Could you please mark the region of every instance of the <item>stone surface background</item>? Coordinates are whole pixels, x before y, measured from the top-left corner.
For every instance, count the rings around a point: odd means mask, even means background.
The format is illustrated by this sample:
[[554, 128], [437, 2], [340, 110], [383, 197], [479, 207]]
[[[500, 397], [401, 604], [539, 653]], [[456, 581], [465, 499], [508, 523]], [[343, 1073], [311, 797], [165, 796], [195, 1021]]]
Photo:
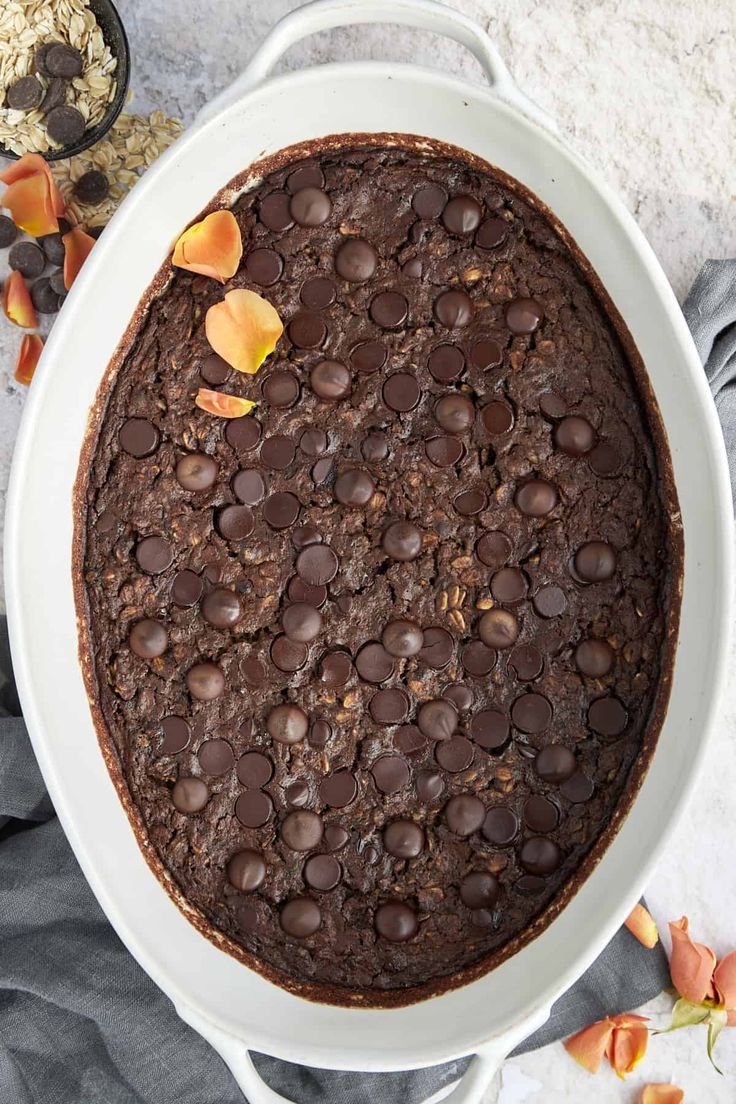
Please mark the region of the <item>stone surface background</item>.
[[[558, 120], [563, 133], [621, 195], [654, 248], [681, 301], [704, 258], [736, 255], [736, 69], [733, 44], [736, 33], [736, 5], [730, 0], [448, 0], [489, 30], [520, 86]], [[117, 0], [133, 47], [133, 108], [144, 110], [159, 107], [190, 122], [198, 109], [238, 73], [272, 22], [299, 3], [279, 0]], [[736, 679], [723, 704], [708, 760], [686, 814], [648, 890], [649, 902], [661, 925], [687, 911], [696, 934], [723, 953], [736, 946], [736, 874], [731, 826], [736, 788]], [[556, 1104], [595, 1097], [596, 1104], [633, 1103], [645, 1081], [673, 1081], [685, 1089], [688, 1104], [730, 1104], [736, 1095], [736, 1030], [725, 1031], [718, 1046], [723, 1079], [708, 1067], [703, 1029], [653, 1039], [645, 1063], [623, 1084], [606, 1068], [594, 1079], [576, 1067], [558, 1044], [508, 1063], [503, 1075], [502, 1104]], [[299, 44], [285, 58], [284, 69], [328, 61], [372, 58], [419, 62], [479, 80], [479, 67], [459, 47], [423, 34], [384, 26], [336, 30]], [[0, 324], [0, 504], [2, 508], [16, 430], [22, 413], [24, 393], [10, 378], [20, 335], [2, 320]], [[657, 1026], [664, 1026], [671, 1002], [663, 995], [646, 1010]]]

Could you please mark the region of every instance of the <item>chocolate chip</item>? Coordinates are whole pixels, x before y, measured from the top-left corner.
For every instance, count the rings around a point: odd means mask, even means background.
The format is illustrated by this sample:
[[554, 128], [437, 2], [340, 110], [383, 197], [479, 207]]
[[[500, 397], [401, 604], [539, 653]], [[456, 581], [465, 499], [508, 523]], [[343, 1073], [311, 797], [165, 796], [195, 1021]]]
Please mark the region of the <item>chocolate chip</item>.
[[201, 604], [202, 615], [207, 622], [214, 627], [223, 629], [234, 627], [243, 616], [243, 607], [238, 596], [234, 591], [223, 588], [216, 588], [206, 595]]
[[304, 350], [310, 350], [318, 348], [323, 344], [327, 335], [327, 326], [319, 315], [305, 311], [299, 313], [292, 319], [287, 328], [287, 334], [289, 339], [296, 348]]
[[326, 654], [321, 661], [319, 671], [321, 681], [326, 685], [332, 687], [344, 686], [349, 680], [353, 672], [352, 660], [348, 653], [341, 651], [334, 651]]
[[386, 651], [392, 656], [403, 658], [408, 658], [419, 653], [423, 645], [423, 634], [421, 628], [413, 621], [406, 619], [397, 619], [388, 623], [382, 633], [382, 643]]
[[287, 409], [296, 403], [300, 394], [300, 387], [298, 381], [291, 371], [279, 370], [272, 373], [263, 380], [262, 387], [262, 394], [265, 401], [271, 406], [278, 409]]
[[66, 98], [68, 83], [64, 78], [58, 77], [49, 77], [47, 87], [40, 105], [40, 110], [42, 114], [46, 115], [55, 108], [62, 105], [66, 102]]
[[532, 602], [536, 611], [541, 617], [550, 618], [560, 616], [567, 607], [567, 599], [564, 591], [558, 586], [550, 584], [539, 588], [532, 597]]
[[550, 513], [557, 503], [557, 492], [554, 486], [545, 480], [533, 479], [527, 481], [517, 488], [514, 501], [517, 507], [524, 515], [532, 517], [542, 517]]
[[0, 214], [0, 248], [7, 248], [15, 241], [18, 231], [12, 219], [7, 216]]
[[326, 401], [335, 401], [345, 398], [351, 394], [352, 384], [350, 373], [347, 367], [340, 362], [331, 360], [322, 360], [315, 365], [310, 374], [310, 385], [315, 394], [320, 398]]
[[401, 819], [392, 822], [383, 829], [383, 843], [387, 852], [394, 857], [404, 859], [416, 858], [425, 848], [425, 834], [422, 828], [412, 820]]
[[281, 232], [293, 225], [293, 219], [290, 210], [290, 197], [284, 192], [276, 192], [272, 193], [263, 199], [259, 208], [259, 219], [267, 228], [275, 232]]
[[106, 199], [109, 193], [109, 182], [104, 173], [98, 170], [89, 170], [78, 179], [74, 186], [74, 193], [77, 200], [85, 205], [98, 205]]
[[466, 769], [471, 765], [474, 755], [474, 747], [466, 737], [458, 735], [448, 740], [439, 742], [435, 749], [435, 758], [440, 766], [449, 773], [458, 773]]
[[31, 286], [30, 291], [31, 299], [34, 307], [37, 312], [47, 314], [57, 313], [60, 305], [59, 297], [52, 287], [50, 281], [47, 277], [42, 277], [34, 282]]
[[477, 342], [472, 346], [471, 353], [471, 359], [474, 366], [484, 371], [501, 365], [503, 360], [503, 351], [500, 345], [497, 341], [490, 339], [484, 339]]
[[478, 624], [478, 631], [481, 639], [489, 648], [504, 649], [513, 646], [519, 636], [519, 626], [518, 621], [514, 614], [507, 610], [500, 608], [494, 608], [485, 612], [481, 617]]
[[295, 938], [302, 939], [314, 934], [321, 927], [321, 912], [316, 903], [309, 898], [303, 897], [297, 897], [287, 902], [281, 910], [280, 919], [281, 926], [285, 933]]
[[227, 865], [227, 876], [231, 885], [242, 892], [251, 892], [257, 889], [263, 884], [266, 874], [266, 864], [261, 852], [251, 848], [247, 848], [233, 854]]
[[625, 708], [618, 698], [612, 695], [599, 698], [592, 702], [588, 710], [588, 723], [592, 730], [602, 735], [611, 737], [620, 735], [625, 729], [628, 722], [628, 715]]
[[49, 275], [49, 283], [52, 290], [59, 298], [60, 302], [66, 297], [67, 290], [64, 278], [63, 269], [58, 269]]
[[270, 287], [277, 283], [283, 272], [284, 262], [280, 255], [274, 250], [262, 247], [253, 250], [247, 254], [244, 267], [247, 276], [250, 281], [261, 287]]
[[351, 469], [340, 474], [334, 484], [334, 492], [336, 500], [344, 505], [359, 507], [367, 505], [375, 492], [375, 483], [368, 473], [359, 469]]
[[389, 454], [389, 448], [388, 443], [384, 434], [377, 432], [367, 434], [361, 443], [361, 453], [364, 459], [371, 462], [377, 462], [386, 459]]
[[465, 447], [462, 442], [455, 437], [445, 436], [437, 436], [425, 441], [425, 451], [428, 459], [438, 468], [444, 468], [452, 466], [460, 462], [465, 454]]
[[429, 626], [423, 632], [423, 647], [418, 654], [424, 664], [435, 669], [442, 669], [450, 662], [454, 653], [454, 641], [449, 632], [440, 626]]
[[299, 576], [310, 586], [316, 586], [325, 585], [333, 580], [338, 570], [338, 559], [332, 548], [325, 544], [307, 546], [299, 554], [296, 560], [296, 569]]
[[54, 46], [60, 44], [56, 41], [49, 41], [36, 48], [34, 55], [34, 63], [36, 71], [42, 76], [49, 77], [50, 74], [46, 66], [46, 57], [48, 53]]
[[165, 651], [168, 645], [168, 636], [165, 628], [160, 622], [152, 619], [144, 619], [135, 623], [132, 627], [129, 634], [129, 645], [132, 652], [143, 659], [152, 659], [161, 656]]
[[499, 567], [507, 561], [511, 554], [513, 547], [511, 539], [504, 532], [496, 530], [486, 533], [481, 537], [476, 546], [475, 552], [482, 563], [490, 567]]
[[316, 276], [308, 279], [303, 283], [300, 292], [301, 302], [311, 311], [324, 309], [328, 307], [335, 301], [336, 291], [333, 281], [324, 276]]
[[441, 383], [452, 382], [462, 374], [465, 364], [465, 358], [463, 353], [456, 345], [442, 344], [433, 349], [428, 358], [427, 366], [434, 379]]
[[309, 810], [298, 810], [288, 814], [280, 826], [280, 837], [284, 844], [292, 850], [299, 852], [309, 851], [318, 846], [322, 839], [324, 830], [322, 819], [317, 813]]
[[396, 372], [389, 376], [384, 383], [382, 391], [384, 403], [392, 410], [399, 413], [405, 413], [411, 411], [418, 405], [421, 395], [420, 387], [416, 379], [412, 374], [405, 372]]
[[355, 370], [364, 374], [370, 374], [381, 369], [388, 359], [388, 352], [384, 345], [377, 341], [365, 341], [355, 346], [350, 353], [350, 363]]
[[464, 683], [454, 683], [445, 688], [442, 692], [442, 697], [446, 700], [451, 702], [459, 712], [466, 712], [472, 707], [474, 700], [474, 693], [471, 687]]
[[309, 186], [301, 189], [292, 195], [289, 205], [289, 211], [292, 217], [300, 226], [309, 227], [315, 227], [323, 224], [330, 216], [332, 206], [329, 196], [320, 188]]
[[556, 426], [554, 432], [554, 440], [556, 445], [560, 450], [573, 457], [580, 457], [590, 452], [595, 444], [596, 437], [594, 428], [587, 419], [577, 416], [566, 416]]
[[481, 641], [471, 641], [464, 646], [461, 653], [461, 659], [463, 667], [467, 673], [476, 678], [482, 678], [489, 674], [496, 662], [496, 652]]
[[44, 271], [46, 259], [41, 249], [34, 243], [27, 241], [20, 241], [13, 245], [9, 252], [8, 259], [9, 268], [19, 271], [24, 278], [31, 279], [38, 277]]
[[439, 322], [449, 328], [455, 328], [462, 327], [468, 324], [472, 317], [474, 309], [473, 302], [465, 292], [456, 289], [452, 289], [442, 293], [434, 303], [434, 312]]
[[304, 868], [304, 880], [312, 889], [322, 892], [327, 892], [335, 888], [341, 880], [342, 874], [342, 869], [339, 862], [332, 855], [313, 855], [306, 861]]
[[177, 811], [183, 814], [191, 814], [201, 811], [205, 806], [209, 798], [209, 791], [202, 779], [195, 777], [183, 777], [178, 780], [174, 786], [171, 793], [172, 802]]
[[259, 789], [266, 785], [271, 779], [273, 772], [273, 764], [269, 757], [260, 752], [245, 752], [238, 760], [237, 767], [237, 776], [242, 785], [252, 789]]
[[274, 707], [267, 716], [266, 723], [267, 732], [273, 740], [286, 745], [293, 745], [303, 740], [307, 733], [308, 727], [308, 718], [302, 709], [291, 703], [283, 703]]
[[292, 601], [304, 601], [318, 608], [322, 608], [326, 602], [328, 597], [327, 588], [323, 585], [314, 586], [306, 583], [297, 575], [292, 577], [288, 585], [287, 592], [288, 598]]
[[380, 327], [386, 329], [395, 329], [401, 327], [407, 319], [408, 311], [408, 303], [406, 297], [398, 291], [384, 291], [375, 295], [370, 304], [369, 312], [372, 320]]
[[491, 250], [499, 247], [506, 239], [508, 232], [508, 223], [500, 217], [493, 217], [480, 224], [475, 236], [475, 245], [479, 248], [486, 250]]
[[600, 441], [592, 450], [588, 456], [588, 464], [592, 471], [597, 475], [604, 478], [614, 476], [620, 471], [622, 464], [621, 456], [609, 441]]
[[578, 771], [565, 780], [560, 787], [560, 793], [569, 801], [575, 803], [582, 803], [590, 799], [594, 792], [594, 785], [591, 779], [583, 773]]
[[289, 528], [297, 520], [300, 510], [300, 503], [295, 494], [288, 492], [276, 492], [270, 495], [266, 500], [263, 507], [263, 516], [270, 527], [277, 530]]
[[547, 877], [555, 871], [562, 860], [562, 856], [559, 846], [553, 841], [541, 836], [536, 836], [526, 840], [522, 847], [519, 857], [520, 864], [528, 873], [542, 877]]
[[486, 810], [482, 801], [473, 794], [463, 793], [451, 797], [445, 808], [445, 816], [449, 830], [458, 836], [466, 837], [471, 835], [480, 828], [484, 821]]
[[322, 802], [333, 807], [342, 808], [350, 805], [357, 795], [357, 782], [353, 774], [347, 770], [340, 770], [324, 777], [319, 786], [319, 795]]
[[218, 738], [203, 741], [198, 751], [198, 760], [203, 771], [212, 776], [220, 776], [226, 774], [234, 765], [234, 757], [231, 745], [226, 740]]
[[519, 831], [519, 824], [517, 816], [511, 809], [504, 805], [498, 805], [488, 810], [483, 822], [482, 832], [485, 839], [496, 846], [507, 846], [512, 843]]
[[369, 709], [371, 716], [376, 723], [384, 725], [394, 725], [404, 721], [408, 715], [410, 703], [407, 694], [400, 688], [391, 688], [378, 691], [372, 698], [369, 704]]
[[524, 804], [523, 813], [525, 824], [532, 832], [544, 834], [554, 831], [559, 821], [559, 810], [553, 802], [541, 795], [531, 795]]
[[49, 136], [62, 147], [78, 142], [85, 133], [86, 125], [84, 117], [76, 108], [62, 104], [52, 109], [46, 116], [46, 126]]
[[305, 188], [310, 187], [320, 189], [324, 187], [325, 181], [323, 172], [320, 166], [315, 162], [307, 162], [292, 171], [289, 175], [286, 182], [287, 189], [292, 195]]
[[374, 684], [379, 684], [385, 681], [393, 675], [395, 668], [395, 663], [393, 658], [379, 642], [369, 642], [360, 648], [355, 659], [355, 667], [361, 679]]
[[513, 702], [511, 709], [511, 717], [515, 726], [524, 732], [534, 734], [544, 731], [551, 723], [553, 711], [551, 703], [544, 696], [536, 693], [528, 693], [522, 695]]
[[461, 434], [471, 429], [475, 419], [475, 407], [470, 399], [460, 393], [454, 393], [442, 397], [437, 403], [434, 409], [434, 417], [438, 424], [449, 433]]
[[218, 476], [218, 465], [212, 457], [202, 453], [189, 453], [181, 458], [177, 463], [175, 473], [177, 481], [186, 491], [204, 491], [213, 486]]
[[461, 901], [469, 908], [474, 909], [489, 908], [494, 905], [500, 893], [500, 888], [498, 880], [492, 873], [485, 871], [475, 871], [465, 876], [460, 885], [459, 890]]
[[190, 740], [190, 728], [185, 719], [175, 714], [162, 718], [161, 725], [163, 737], [159, 749], [159, 755], [176, 755], [186, 749]]
[[505, 714], [495, 709], [485, 709], [480, 711], [472, 718], [470, 730], [475, 743], [487, 751], [497, 751], [503, 748], [508, 741], [510, 733], [509, 720]]
[[52, 43], [43, 56], [43, 64], [49, 75], [53, 77], [59, 77], [70, 80], [81, 75], [84, 67], [84, 60], [80, 51], [71, 46], [64, 43]]
[[392, 794], [397, 792], [409, 783], [410, 775], [409, 768], [405, 760], [398, 756], [386, 755], [380, 758], [372, 765], [371, 772], [377, 787], [383, 794]]
[[304, 454], [310, 457], [316, 457], [324, 453], [327, 447], [327, 437], [324, 431], [317, 429], [307, 429], [302, 433], [299, 443], [299, 447]]
[[398, 521], [391, 524], [384, 533], [382, 539], [382, 547], [389, 557], [399, 562], [410, 562], [417, 558], [421, 551], [422, 545], [422, 536], [420, 530], [409, 521]]
[[511, 567], [505, 567], [496, 572], [491, 579], [491, 592], [496, 600], [503, 603], [513, 604], [519, 602], [525, 597], [528, 585], [525, 575], [519, 568]]
[[425, 749], [427, 741], [416, 725], [406, 724], [400, 726], [395, 733], [393, 738], [393, 742], [396, 749], [406, 755], [412, 755]]
[[378, 259], [376, 251], [370, 243], [361, 238], [356, 237], [345, 240], [339, 247], [335, 256], [335, 268], [337, 272], [344, 280], [355, 283], [363, 282], [371, 278], [375, 271]]
[[186, 682], [189, 692], [195, 699], [203, 701], [212, 701], [223, 694], [225, 687], [225, 679], [222, 671], [216, 664], [209, 662], [201, 662], [192, 666], [186, 676]]
[[479, 227], [482, 216], [482, 206], [471, 196], [462, 194], [454, 197], [446, 204], [442, 213], [442, 221], [446, 229], [451, 233], [457, 235], [464, 235], [472, 232]]
[[241, 541], [250, 535], [254, 527], [254, 519], [252, 511], [247, 505], [230, 505], [221, 509], [216, 515], [216, 526], [221, 536], [227, 541]]
[[172, 600], [176, 605], [186, 608], [195, 605], [200, 599], [203, 589], [203, 580], [193, 571], [186, 569], [176, 573], [172, 582], [171, 592]]
[[417, 774], [416, 786], [417, 795], [422, 802], [431, 803], [439, 800], [444, 792], [445, 786], [444, 779], [439, 773], [432, 771], [424, 771]]
[[169, 542], [160, 536], [149, 536], [141, 540], [136, 547], [135, 553], [137, 561], [142, 570], [150, 574], [158, 574], [166, 570], [173, 561], [173, 551]]
[[573, 752], [565, 746], [557, 744], [549, 744], [540, 749], [535, 758], [535, 771], [541, 779], [550, 783], [557, 783], [564, 782], [572, 776], [576, 767], [576, 760]]
[[612, 670], [615, 660], [615, 653], [609, 644], [603, 640], [590, 638], [579, 643], [575, 649], [574, 658], [579, 671], [584, 675], [591, 678], [602, 678]]
[[419, 926], [416, 914], [408, 905], [398, 902], [391, 902], [379, 906], [375, 914], [374, 922], [378, 934], [391, 942], [404, 942], [412, 938], [417, 934]]
[[225, 439], [237, 453], [249, 451], [257, 445], [261, 436], [261, 425], [256, 419], [250, 416], [244, 416], [228, 422], [225, 428]]
[[433, 184], [423, 186], [416, 191], [412, 199], [412, 206], [419, 218], [430, 219], [437, 218], [442, 212], [447, 202], [447, 195], [443, 188]]
[[507, 326], [513, 334], [526, 335], [533, 333], [538, 327], [544, 316], [543, 307], [533, 298], [522, 297], [509, 302], [505, 309], [505, 318]]
[[44, 91], [43, 87], [35, 76], [24, 76], [13, 83], [7, 88], [6, 101], [7, 107], [13, 110], [24, 111], [31, 111], [40, 105], [43, 99]]
[[488, 504], [488, 497], [484, 489], [479, 488], [475, 488], [459, 493], [453, 500], [453, 506], [458, 513], [467, 517], [472, 517], [484, 511]]
[[586, 582], [593, 583], [606, 581], [612, 577], [616, 569], [616, 555], [613, 549], [608, 543], [598, 540], [593, 540], [582, 545], [575, 554], [574, 561], [574, 568], [580, 578]]
[[123, 423], [119, 432], [119, 442], [124, 451], [136, 458], [143, 458], [155, 452], [160, 442], [160, 435], [158, 430], [149, 420], [142, 418], [130, 418]]
[[544, 665], [544, 659], [539, 649], [534, 644], [522, 644], [514, 648], [509, 655], [508, 662], [509, 667], [520, 681], [528, 682], [538, 678], [542, 673]]
[[512, 408], [507, 402], [500, 400], [494, 400], [486, 405], [481, 412], [482, 422], [490, 436], [500, 436], [509, 432], [514, 424], [514, 414]]
[[310, 642], [320, 633], [322, 626], [322, 616], [318, 609], [306, 603], [294, 603], [283, 611], [281, 619], [283, 629], [286, 635], [292, 640], [300, 642]]

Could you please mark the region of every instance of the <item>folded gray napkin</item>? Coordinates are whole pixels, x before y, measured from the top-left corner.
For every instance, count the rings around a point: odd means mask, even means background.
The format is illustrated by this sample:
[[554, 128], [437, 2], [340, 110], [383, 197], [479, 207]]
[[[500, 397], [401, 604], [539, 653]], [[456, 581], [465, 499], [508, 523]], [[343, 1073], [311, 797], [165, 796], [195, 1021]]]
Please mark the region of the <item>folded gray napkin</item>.
[[[158, 990], [116, 937], [85, 881], [54, 814], [25, 731], [13, 683], [4, 622], [0, 621], [0, 1101], [16, 1104], [242, 1104], [243, 1097], [219, 1056], [178, 1018], [171, 1002]], [[550, 1020], [518, 1049], [529, 1050], [566, 1036], [602, 1016], [635, 1008], [660, 992], [670, 981], [662, 949], [647, 951], [623, 928], [582, 978], [554, 1006]], [[255, 1056], [256, 1067], [271, 1087], [299, 1104], [417, 1104], [460, 1075], [468, 1059], [422, 1070], [395, 1074], [345, 1073], [300, 1067], [265, 1056]], [[736, 262], [709, 262], [697, 280], [684, 307], [724, 424], [733, 474], [736, 455]]]

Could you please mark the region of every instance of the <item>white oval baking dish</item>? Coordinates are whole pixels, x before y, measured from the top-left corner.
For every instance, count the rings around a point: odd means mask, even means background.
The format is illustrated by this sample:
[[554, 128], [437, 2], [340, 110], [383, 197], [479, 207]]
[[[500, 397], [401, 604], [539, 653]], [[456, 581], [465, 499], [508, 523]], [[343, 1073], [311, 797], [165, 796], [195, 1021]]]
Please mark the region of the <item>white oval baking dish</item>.
[[[546, 116], [517, 90], [486, 34], [466, 18], [432, 0], [320, 0], [287, 16], [267, 38], [244, 74], [148, 172], [112, 221], [82, 272], [53, 330], [30, 394], [16, 450], [8, 501], [6, 586], [15, 671], [31, 739], [59, 817], [91, 886], [122, 940], [183, 1016], [220, 1051], [252, 1104], [282, 1102], [257, 1076], [247, 1049], [327, 1068], [385, 1071], [418, 1067], [473, 1053], [479, 1056], [454, 1092], [463, 1101], [480, 1100], [499, 1061], [546, 1017], [551, 1004], [577, 978], [606, 944], [639, 896], [686, 800], [700, 763], [725, 672], [731, 611], [731, 495], [720, 429], [696, 352], [671, 289], [649, 246], [622, 204], [558, 136]], [[596, 868], [561, 914], [535, 940], [486, 976], [462, 988], [402, 1009], [360, 1010], [308, 1003], [267, 981], [212, 945], [189, 924], [151, 872], [138, 847], [99, 750], [78, 659], [72, 580], [72, 491], [88, 417], [101, 378], [140, 300], [177, 234], [226, 182], [250, 163], [291, 144], [343, 132], [390, 132], [426, 136], [462, 147], [500, 167], [543, 199], [585, 252], [630, 330], [646, 365], [668, 433], [685, 534], [686, 550], [681, 627], [670, 705], [650, 769], [629, 815]], [[409, 24], [452, 37], [472, 50], [485, 70], [490, 88], [475, 88], [449, 75], [412, 66], [371, 62], [327, 65], [268, 80], [267, 74], [286, 48], [307, 34], [336, 25], [379, 21]]]

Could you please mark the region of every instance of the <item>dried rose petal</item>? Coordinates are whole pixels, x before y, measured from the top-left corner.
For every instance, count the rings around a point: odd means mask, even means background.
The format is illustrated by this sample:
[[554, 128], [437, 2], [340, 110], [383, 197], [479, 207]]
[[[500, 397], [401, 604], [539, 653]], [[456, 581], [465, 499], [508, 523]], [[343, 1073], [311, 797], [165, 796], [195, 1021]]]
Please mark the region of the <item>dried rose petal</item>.
[[684, 1094], [683, 1090], [676, 1086], [671, 1084], [659, 1083], [650, 1083], [645, 1085], [640, 1096], [639, 1104], [680, 1104], [684, 1099]]
[[613, 1031], [613, 1023], [610, 1017], [596, 1022], [572, 1036], [564, 1042], [565, 1049], [582, 1067], [592, 1073], [597, 1072], [608, 1047]]
[[622, 1078], [636, 1067], [646, 1053], [649, 1035], [646, 1027], [647, 1019], [631, 1013], [627, 1013], [611, 1018], [615, 1026], [606, 1050], [606, 1054], [614, 1070]]
[[231, 211], [221, 210], [210, 214], [184, 231], [175, 244], [172, 259], [173, 265], [219, 280], [222, 284], [236, 273], [243, 251], [241, 234], [237, 221]]
[[736, 950], [725, 956], [718, 964], [713, 975], [713, 981], [721, 1004], [729, 1011], [736, 1010]]
[[30, 384], [43, 348], [44, 343], [42, 337], [36, 334], [23, 335], [14, 371], [14, 377], [17, 382], [24, 385]]
[[657, 926], [650, 913], [641, 904], [637, 904], [624, 923], [627, 928], [643, 946], [651, 949], [657, 944], [659, 937]]
[[19, 271], [12, 271], [5, 281], [3, 289], [3, 309], [7, 318], [16, 325], [25, 328], [35, 328], [38, 324], [36, 315], [26, 283]]
[[255, 402], [235, 396], [203, 388], [200, 388], [195, 399], [196, 406], [205, 411], [214, 415], [225, 418], [237, 418], [248, 414], [256, 406]]
[[226, 293], [225, 298], [208, 309], [205, 321], [206, 337], [213, 349], [237, 371], [254, 374], [266, 358], [274, 349], [283, 331], [283, 326], [276, 310], [267, 300], [254, 292], [244, 289], [237, 289]]
[[65, 287], [69, 290], [95, 244], [95, 239], [76, 226], [62, 237], [65, 252], [63, 273]]
[[2, 206], [7, 208], [14, 223], [33, 237], [37, 237], [57, 232], [59, 228], [58, 219], [54, 211], [53, 199], [47, 176], [42, 173], [36, 173], [17, 180], [8, 186], [2, 196]]
[[682, 917], [679, 921], [670, 923], [669, 927], [672, 938], [672, 951], [670, 963], [670, 971], [673, 984], [680, 995], [692, 1003], [699, 1004], [705, 999], [714, 997], [713, 974], [716, 964], [716, 956], [709, 947], [693, 942], [688, 932], [688, 917]]
[[36, 153], [26, 153], [16, 161], [12, 163], [0, 174], [0, 181], [10, 186], [17, 181], [39, 173], [45, 174], [48, 179], [52, 202], [52, 209], [57, 218], [65, 214], [65, 201], [54, 179], [48, 164], [42, 156]]

